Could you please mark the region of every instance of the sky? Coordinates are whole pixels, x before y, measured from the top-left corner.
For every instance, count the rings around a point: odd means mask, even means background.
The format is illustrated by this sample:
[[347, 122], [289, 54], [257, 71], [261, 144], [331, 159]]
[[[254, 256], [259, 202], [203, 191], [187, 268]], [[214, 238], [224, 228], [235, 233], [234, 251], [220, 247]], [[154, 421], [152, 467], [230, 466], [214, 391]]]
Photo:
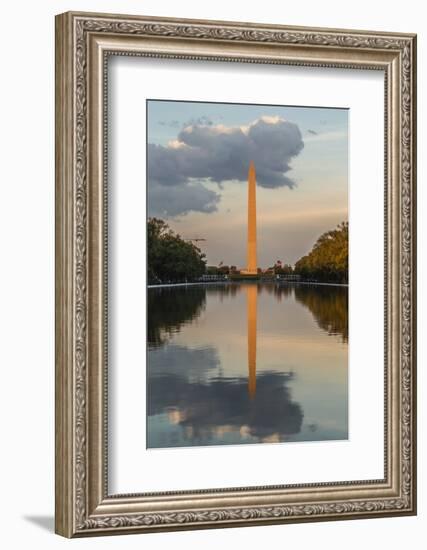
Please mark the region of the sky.
[[247, 175], [250, 161], [254, 160], [257, 180], [257, 250], [259, 267], [267, 268], [278, 260], [292, 265], [310, 250], [320, 235], [348, 218], [348, 110], [313, 107], [278, 106], [147, 100], [148, 215], [162, 218], [185, 239], [207, 239], [196, 243], [206, 255], [208, 265], [233, 265], [243, 269], [246, 263], [247, 207]]

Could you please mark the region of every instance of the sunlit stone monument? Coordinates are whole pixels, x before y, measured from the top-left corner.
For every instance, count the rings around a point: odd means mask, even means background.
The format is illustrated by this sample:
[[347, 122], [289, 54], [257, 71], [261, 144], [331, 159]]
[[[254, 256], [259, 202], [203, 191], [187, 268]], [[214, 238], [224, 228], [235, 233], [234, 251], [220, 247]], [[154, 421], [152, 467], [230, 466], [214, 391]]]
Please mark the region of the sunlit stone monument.
[[249, 165], [248, 178], [248, 215], [247, 238], [247, 269], [241, 271], [241, 275], [255, 277], [258, 275], [257, 268], [257, 246], [256, 223], [256, 174], [254, 162], [252, 160]]

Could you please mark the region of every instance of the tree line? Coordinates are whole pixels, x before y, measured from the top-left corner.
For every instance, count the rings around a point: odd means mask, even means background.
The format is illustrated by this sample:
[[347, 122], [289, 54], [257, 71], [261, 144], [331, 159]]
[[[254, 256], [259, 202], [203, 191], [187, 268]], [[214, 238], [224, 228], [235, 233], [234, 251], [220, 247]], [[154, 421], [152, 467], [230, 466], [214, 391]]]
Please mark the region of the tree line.
[[327, 282], [348, 283], [348, 233], [349, 231], [348, 222], [341, 222], [335, 229], [325, 232], [318, 238], [311, 251], [297, 261], [294, 268], [294, 272], [300, 275], [302, 279], [314, 279], [321, 282]]
[[[148, 284], [164, 283], [189, 282], [197, 280], [205, 274], [216, 274], [229, 275], [238, 272], [235, 266], [206, 266], [206, 256], [193, 242], [184, 239], [170, 228], [166, 222], [158, 218], [148, 218], [147, 229], [147, 248]], [[324, 233], [318, 238], [311, 251], [297, 261], [294, 267], [277, 261], [274, 265], [265, 271], [263, 275], [270, 274], [282, 276], [293, 274], [299, 275], [302, 280], [314, 280], [320, 282], [348, 283], [348, 222], [341, 222], [336, 228]]]
[[185, 240], [171, 229], [166, 222], [160, 219], [154, 217], [148, 219], [147, 228], [147, 248], [148, 284], [165, 283], [171, 283], [189, 281], [193, 281], [199, 278], [205, 273], [206, 267], [205, 255], [194, 243]]

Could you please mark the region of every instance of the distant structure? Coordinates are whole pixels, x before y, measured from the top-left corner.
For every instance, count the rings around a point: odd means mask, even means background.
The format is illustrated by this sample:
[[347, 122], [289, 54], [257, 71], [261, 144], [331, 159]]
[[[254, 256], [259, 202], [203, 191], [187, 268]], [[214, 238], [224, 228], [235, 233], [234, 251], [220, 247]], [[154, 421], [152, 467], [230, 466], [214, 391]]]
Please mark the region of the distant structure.
[[241, 271], [241, 275], [258, 276], [257, 265], [257, 253], [256, 208], [256, 174], [254, 162], [250, 161], [248, 176], [248, 216], [247, 239], [247, 269]]

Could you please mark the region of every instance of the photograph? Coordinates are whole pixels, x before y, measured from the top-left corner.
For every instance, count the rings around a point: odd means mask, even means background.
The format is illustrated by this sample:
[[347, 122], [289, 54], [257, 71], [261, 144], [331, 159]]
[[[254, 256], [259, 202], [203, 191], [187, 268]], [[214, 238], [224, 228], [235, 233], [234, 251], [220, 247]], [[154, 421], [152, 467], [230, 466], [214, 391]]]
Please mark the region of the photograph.
[[349, 277], [348, 168], [349, 110], [311, 106], [262, 105], [147, 99], [147, 448], [155, 449], [177, 447], [345, 440], [349, 438], [348, 413], [348, 299]]

